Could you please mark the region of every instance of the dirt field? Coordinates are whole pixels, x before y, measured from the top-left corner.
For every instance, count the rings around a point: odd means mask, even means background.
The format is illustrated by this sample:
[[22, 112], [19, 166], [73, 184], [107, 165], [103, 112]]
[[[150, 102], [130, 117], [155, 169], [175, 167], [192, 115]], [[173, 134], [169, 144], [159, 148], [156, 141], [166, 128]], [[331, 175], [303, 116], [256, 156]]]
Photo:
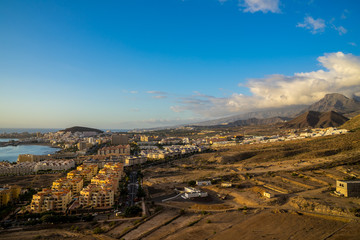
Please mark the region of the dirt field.
[[[183, 227], [177, 230], [172, 229], [173, 234], [158, 235], [162, 239], [191, 239], [195, 237], [201, 239], [235, 239], [238, 235], [245, 239], [324, 239], [341, 239], [341, 236], [351, 236], [354, 240], [360, 236], [354, 226], [359, 222], [345, 223], [341, 221], [336, 221], [343, 217], [348, 220], [355, 221], [360, 220], [352, 214], [353, 209], [360, 209], [360, 200], [356, 198], [339, 198], [331, 194], [334, 190], [336, 180], [343, 179], [360, 175], [360, 146], [358, 142], [360, 131], [346, 135], [325, 137], [280, 143], [242, 146], [226, 149], [222, 149], [218, 152], [196, 155], [186, 159], [180, 159], [169, 164], [152, 167], [145, 171], [145, 181], [149, 187], [153, 199], [164, 206], [193, 211], [197, 201], [186, 201], [176, 199], [161, 204], [161, 200], [175, 195], [174, 189], [185, 187], [190, 180], [215, 180], [219, 183], [206, 187], [199, 187], [215, 199], [218, 194], [227, 197], [221, 202], [235, 209], [246, 206], [262, 212], [258, 214], [239, 215], [232, 219], [232, 224], [227, 223], [219, 230], [215, 224], [202, 224], [207, 219], [211, 221], [209, 216], [203, 217], [199, 222], [190, 227]], [[322, 217], [306, 216], [288, 213], [277, 214], [271, 213], [271, 209], [281, 208], [291, 212], [301, 211], [310, 212]], [[219, 219], [236, 213], [226, 213], [222, 215], [209, 207], [203, 209], [211, 212]], [[220, 182], [232, 182], [233, 188], [224, 188], [220, 186]], [[265, 192], [270, 192], [275, 196], [270, 199], [261, 196]], [[146, 238], [150, 239], [156, 239], [156, 231]], [[343, 229], [352, 229], [352, 235]], [[212, 201], [206, 204], [220, 204]]]
[[[334, 193], [336, 180], [360, 177], [360, 130], [346, 135], [333, 136], [297, 141], [257, 145], [245, 145], [204, 154], [200, 154], [144, 169], [144, 188], [148, 195], [147, 203], [153, 212], [158, 208], [163, 208], [159, 214], [147, 220], [142, 219], [119, 221], [112, 227], [107, 223], [93, 223], [73, 233], [69, 227], [43, 230], [2, 233], [0, 239], [122, 239], [145, 239], [149, 240], [164, 239], [282, 239], [360, 239], [360, 218], [355, 214], [360, 208], [360, 198], [335, 197]], [[196, 198], [191, 200], [179, 198], [163, 202], [162, 200], [175, 196], [191, 181], [211, 180], [213, 185], [205, 187], [196, 186], [210, 195], [204, 199]], [[37, 176], [23, 176], [11, 177], [11, 183], [25, 186], [30, 182], [32, 187], [45, 187], [60, 175], [39, 175]], [[93, 235], [91, 229], [98, 225], [105, 228], [105, 234]], [[9, 179], [0, 176], [0, 184], [9, 183]], [[232, 183], [230, 188], [222, 187], [220, 183]], [[272, 194], [270, 198], [264, 197], [264, 192]]]
[[98, 238], [96, 238], [91, 235], [80, 233], [76, 233], [72, 232], [62, 229], [43, 229], [45, 230], [29, 231], [16, 231], [9, 233], [1, 233], [0, 239], [5, 240], [24, 240], [45, 239], [52, 239], [56, 240], [67, 239], [91, 240], [95, 240]]
[[[194, 213], [190, 212], [180, 215], [175, 210], [168, 210], [158, 215], [149, 221], [145, 222], [129, 233], [122, 237], [124, 239], [141, 239], [152, 240], [165, 239], [169, 240], [184, 239], [222, 239], [292, 239], [359, 239], [360, 235], [359, 222], [354, 220], [347, 222], [334, 220], [325, 216], [319, 217], [300, 215], [295, 212], [274, 213], [274, 210], [260, 210], [238, 211], [213, 213]], [[15, 240], [22, 239], [26, 240], [39, 239], [78, 239], [82, 240], [89, 239], [103, 239], [108, 240], [117, 238], [118, 234], [128, 227], [134, 226], [132, 221], [122, 223], [108, 232], [103, 234], [92, 234], [90, 229], [82, 229], [78, 232], [74, 232], [67, 230], [70, 226], [60, 229], [55, 227], [46, 230], [10, 232], [2, 233], [0, 239], [9, 240]]]
[[58, 173], [54, 174], [44, 174], [34, 175], [14, 176], [0, 176], [0, 186], [4, 185], [5, 184], [14, 185], [18, 185], [25, 188], [31, 187], [32, 188], [43, 188], [51, 186], [52, 182], [57, 179], [63, 176], [63, 174], [61, 173]]
[[[268, 211], [266, 211], [250, 216], [244, 221], [233, 225], [232, 227], [218, 233], [208, 239], [236, 239], [239, 235], [243, 240], [250, 239], [324, 239], [329, 236], [337, 230], [340, 229], [346, 225], [346, 223], [318, 218], [311, 217], [288, 213], [283, 213], [275, 214]], [[352, 225], [351, 231], [356, 229], [355, 225]], [[359, 235], [353, 237], [353, 239], [358, 239]], [[335, 232], [334, 236], [336, 236]]]

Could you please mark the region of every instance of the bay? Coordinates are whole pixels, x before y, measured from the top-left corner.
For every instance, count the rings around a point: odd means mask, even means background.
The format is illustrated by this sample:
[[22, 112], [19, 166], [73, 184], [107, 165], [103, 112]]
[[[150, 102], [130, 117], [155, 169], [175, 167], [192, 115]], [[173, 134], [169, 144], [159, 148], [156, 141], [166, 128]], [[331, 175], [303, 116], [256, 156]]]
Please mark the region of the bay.
[[12, 141], [17, 141], [20, 139], [10, 138], [0, 138], [0, 142], [8, 142], [14, 140]]
[[12, 146], [0, 147], [0, 161], [6, 160], [12, 162], [16, 162], [19, 154], [28, 154], [41, 155], [45, 155], [54, 153], [61, 149], [47, 146], [37, 145], [19, 145], [17, 146]]

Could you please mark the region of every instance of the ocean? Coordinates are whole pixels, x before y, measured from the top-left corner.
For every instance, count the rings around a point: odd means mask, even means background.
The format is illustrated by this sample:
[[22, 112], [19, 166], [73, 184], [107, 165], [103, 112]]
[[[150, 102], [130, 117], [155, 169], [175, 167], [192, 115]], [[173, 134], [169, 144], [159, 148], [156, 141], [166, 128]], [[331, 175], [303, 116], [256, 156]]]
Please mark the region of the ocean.
[[39, 132], [41, 133], [56, 132], [62, 129], [50, 128], [0, 128], [0, 134], [5, 133], [24, 133], [22, 132], [35, 133]]
[[0, 142], [8, 142], [13, 140], [16, 141], [19, 139], [11, 138], [0, 138]]
[[[61, 149], [47, 146], [37, 145], [20, 145], [16, 146], [12, 146], [0, 147], [0, 161], [6, 160], [12, 162], [16, 162], [19, 154], [28, 154], [41, 155], [54, 153]], [[39, 132], [41, 133], [56, 132], [62, 129], [58, 128], [0, 128], [0, 134], [5, 133], [24, 133], [22, 132], [35, 133]], [[0, 138], [0, 142], [7, 142], [13, 140], [17, 140], [19, 139]], [[112, 132], [125, 132], [129, 130], [115, 129], [111, 129]], [[101, 129], [105, 132], [107, 130]]]
[[[35, 133], [39, 132], [41, 133], [56, 132], [63, 129], [57, 128], [0, 128], [0, 134], [5, 133], [24, 133], [22, 132]], [[109, 130], [113, 132], [127, 132], [130, 130], [128, 129], [100, 129], [105, 132], [108, 130]]]
[[19, 154], [25, 154], [44, 155], [54, 153], [61, 149], [47, 146], [37, 145], [20, 145], [16, 146], [12, 146], [0, 147], [0, 161], [6, 160], [12, 162], [16, 162]]

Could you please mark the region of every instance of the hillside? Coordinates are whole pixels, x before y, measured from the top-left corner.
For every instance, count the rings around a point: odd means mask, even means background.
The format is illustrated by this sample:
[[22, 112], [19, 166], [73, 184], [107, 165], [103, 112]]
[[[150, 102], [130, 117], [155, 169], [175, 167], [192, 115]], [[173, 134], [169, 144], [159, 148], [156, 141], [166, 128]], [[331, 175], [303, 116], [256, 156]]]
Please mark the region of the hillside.
[[341, 94], [337, 93], [330, 94], [326, 94], [320, 101], [316, 102], [309, 106], [303, 105], [299, 105], [263, 110], [252, 112], [244, 113], [236, 115], [212, 120], [191, 124], [189, 126], [214, 126], [219, 125], [238, 126], [257, 125], [268, 124], [272, 124], [272, 122], [268, 123], [263, 123], [259, 124], [254, 122], [261, 119], [270, 119], [275, 118], [279, 116], [281, 117], [292, 118], [300, 115], [305, 113], [309, 111], [322, 112], [328, 112], [333, 111], [341, 114], [347, 117], [353, 117], [360, 114], [360, 97], [355, 96], [351, 99]]
[[304, 113], [292, 120], [283, 125], [287, 128], [304, 128], [311, 127], [315, 128], [319, 127], [321, 128], [332, 127], [336, 127], [340, 126], [345, 123], [348, 119], [340, 114], [333, 111], [321, 113], [322, 112], [311, 111], [307, 111], [309, 112]]
[[325, 112], [334, 111], [348, 117], [357, 116], [360, 112], [360, 102], [355, 99], [357, 98], [351, 99], [341, 94], [335, 93], [331, 93], [333, 94], [326, 94], [324, 98], [323, 98], [317, 102], [311, 105], [305, 110], [302, 112], [308, 111]]
[[273, 117], [271, 118], [260, 119], [256, 118], [252, 118], [244, 120], [239, 120], [229, 123], [213, 126], [216, 127], [235, 127], [248, 126], [267, 125], [271, 125], [285, 122], [291, 119], [292, 118], [280, 117]]
[[69, 132], [73, 133], [78, 132], [92, 132], [103, 133], [103, 131], [98, 129], [91, 128], [78, 126], [74, 126], [74, 127], [63, 129], [65, 130], [60, 130], [59, 133], [60, 131], [65, 132]]
[[341, 126], [343, 128], [350, 130], [352, 130], [360, 128], [360, 115], [358, 115], [354, 117]]
[[222, 125], [232, 123], [236, 121], [242, 120], [255, 119], [267, 119], [281, 117], [287, 118], [291, 118], [307, 107], [306, 105], [298, 105], [294, 106], [280, 108], [277, 108], [265, 110], [261, 110], [254, 112], [249, 112], [222, 118], [207, 121], [191, 124], [188, 125], [195, 126], [207, 126]]

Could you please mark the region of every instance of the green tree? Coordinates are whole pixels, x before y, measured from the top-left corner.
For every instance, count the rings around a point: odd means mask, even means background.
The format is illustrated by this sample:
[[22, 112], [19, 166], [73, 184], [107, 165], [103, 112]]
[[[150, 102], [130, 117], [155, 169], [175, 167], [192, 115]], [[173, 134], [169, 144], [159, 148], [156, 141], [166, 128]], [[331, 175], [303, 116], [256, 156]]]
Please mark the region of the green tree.
[[147, 196], [146, 195], [144, 190], [141, 186], [140, 184], [137, 192], [137, 197], [140, 198]]
[[105, 230], [99, 227], [96, 227], [93, 231], [94, 234], [100, 234], [105, 232]]
[[136, 206], [132, 206], [125, 209], [125, 211], [124, 216], [127, 217], [133, 217], [138, 215], [142, 210], [140, 207], [135, 205]]
[[188, 185], [193, 187], [194, 186], [196, 185], [196, 181], [192, 180], [188, 182]]

